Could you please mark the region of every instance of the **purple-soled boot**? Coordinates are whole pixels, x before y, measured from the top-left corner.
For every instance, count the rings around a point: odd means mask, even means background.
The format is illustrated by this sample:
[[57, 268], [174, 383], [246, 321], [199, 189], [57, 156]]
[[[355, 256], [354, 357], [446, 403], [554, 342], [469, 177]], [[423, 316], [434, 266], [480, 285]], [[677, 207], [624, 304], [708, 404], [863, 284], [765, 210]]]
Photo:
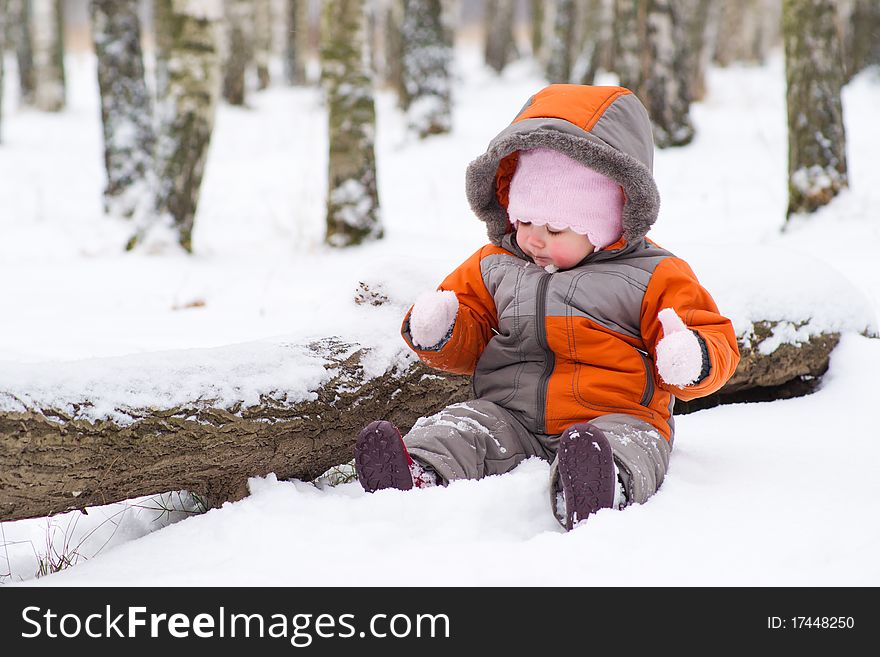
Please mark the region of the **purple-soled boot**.
[[570, 427], [561, 435], [558, 450], [558, 472], [565, 500], [566, 510], [566, 529], [571, 530], [576, 524], [602, 508], [612, 507], [614, 502], [616, 478], [611, 446], [603, 432], [597, 428], [585, 423], [580, 423]]
[[365, 491], [370, 492], [388, 488], [408, 490], [414, 486], [410, 468], [411, 460], [402, 440], [400, 432], [392, 423], [385, 421], [374, 421], [365, 427], [358, 436], [355, 447], [355, 466], [359, 481]]

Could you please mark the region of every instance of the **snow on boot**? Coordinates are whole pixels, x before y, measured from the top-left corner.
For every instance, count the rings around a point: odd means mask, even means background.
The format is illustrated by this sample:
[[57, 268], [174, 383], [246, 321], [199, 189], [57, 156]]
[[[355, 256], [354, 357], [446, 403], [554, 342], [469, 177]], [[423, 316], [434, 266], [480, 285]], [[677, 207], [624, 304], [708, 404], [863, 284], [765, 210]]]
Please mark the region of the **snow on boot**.
[[558, 453], [558, 472], [565, 501], [566, 515], [566, 529], [571, 530], [576, 524], [602, 508], [610, 508], [614, 504], [616, 479], [612, 451], [609, 441], [601, 430], [588, 424], [575, 424], [567, 429], [560, 438]]
[[388, 421], [375, 421], [363, 429], [358, 436], [355, 446], [355, 466], [360, 484], [368, 492], [389, 488], [408, 490], [413, 487], [413, 480], [410, 470], [411, 459], [405, 447], [399, 430]]

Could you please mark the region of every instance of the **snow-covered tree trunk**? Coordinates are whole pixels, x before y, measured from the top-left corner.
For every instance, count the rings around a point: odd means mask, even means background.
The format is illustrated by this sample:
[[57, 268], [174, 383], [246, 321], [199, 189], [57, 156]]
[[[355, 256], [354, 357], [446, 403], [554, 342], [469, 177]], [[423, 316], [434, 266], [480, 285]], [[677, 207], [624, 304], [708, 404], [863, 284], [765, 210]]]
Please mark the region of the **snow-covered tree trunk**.
[[576, 14], [574, 0], [553, 0], [553, 26], [548, 47], [548, 60], [546, 68], [546, 77], [550, 83], [571, 83], [572, 62], [575, 40]]
[[308, 0], [285, 0], [285, 18], [286, 24], [284, 50], [284, 70], [287, 83], [292, 86], [298, 86], [305, 85], [307, 81], [306, 68], [309, 38], [309, 5]]
[[[227, 408], [199, 398], [174, 408], [119, 409], [133, 420], [125, 426], [111, 420], [93, 421], [77, 416], [78, 408], [87, 408], [89, 400], [62, 408], [35, 408], [20, 402], [18, 410], [0, 409], [0, 521], [42, 516], [184, 488], [205, 497], [211, 507], [246, 495], [248, 478], [274, 472], [279, 479], [311, 480], [333, 466], [351, 461], [356, 434], [372, 418], [385, 418], [407, 433], [417, 419], [448, 405], [467, 400], [472, 394], [471, 378], [432, 370], [412, 359], [375, 378], [368, 378], [363, 364], [370, 359], [370, 349], [329, 339], [308, 345], [334, 378], [312, 393], [311, 401], [286, 404], [284, 390], [263, 396], [257, 406]], [[801, 344], [783, 344], [770, 354], [762, 353], [761, 344], [776, 332], [775, 322], [756, 322], [752, 336], [739, 344], [742, 359], [734, 375], [718, 394], [674, 406], [676, 415], [722, 404], [788, 398], [813, 392], [828, 367], [830, 355], [841, 335], [820, 334]], [[0, 399], [16, 399], [0, 388]]]
[[407, 111], [409, 128], [422, 138], [432, 135], [450, 132], [452, 120], [450, 67], [452, 60], [451, 32], [445, 26], [441, 0], [404, 0], [404, 12], [402, 28], [403, 48], [403, 90], [402, 107]]
[[246, 97], [247, 72], [254, 59], [254, 27], [255, 9], [254, 0], [223, 0], [225, 20], [224, 38], [222, 42], [223, 62], [223, 97], [231, 105], [244, 105]]
[[545, 23], [545, 0], [529, 0], [530, 18], [532, 55], [535, 59], [540, 59], [543, 55]]
[[831, 201], [847, 184], [846, 143], [840, 94], [843, 81], [843, 69], [840, 43], [834, 20], [834, 0], [785, 0], [783, 7], [783, 25], [786, 65], [789, 148], [789, 198], [788, 215], [812, 212]]
[[138, 11], [138, 0], [90, 0], [93, 39], [97, 59], [104, 143], [104, 157], [107, 179], [104, 195], [104, 211], [112, 216], [129, 217], [152, 210], [155, 199], [155, 185], [153, 165], [153, 153], [155, 142], [152, 120], [151, 100], [146, 86], [140, 40], [141, 29]]
[[0, 144], [2, 144], [3, 138], [3, 117], [2, 115], [5, 72], [5, 61], [7, 26], [9, 22], [7, 13], [8, 7], [8, 0], [0, 0]]
[[258, 90], [266, 89], [271, 82], [269, 66], [272, 50], [272, 5], [270, 0], [254, 0], [255, 4], [254, 15], [254, 60], [256, 68]]
[[620, 85], [635, 92], [639, 89], [643, 79], [642, 68], [642, 58], [645, 45], [646, 13], [646, 3], [641, 0], [617, 0], [614, 6], [614, 71], [619, 75]]
[[404, 0], [389, 0], [385, 12], [385, 65], [383, 71], [383, 77], [385, 84], [391, 87], [397, 95], [399, 103], [402, 108], [406, 95], [403, 69], [404, 49], [403, 36]]
[[660, 148], [685, 145], [693, 139], [694, 129], [689, 116], [690, 102], [690, 71], [687, 65], [687, 51], [686, 34], [672, 0], [649, 0], [646, 18], [646, 47], [643, 60], [642, 83], [638, 92], [648, 111], [653, 123], [655, 145]]
[[844, 44], [846, 76], [847, 81], [868, 66], [880, 65], [880, 3], [876, 0], [854, 0], [847, 16], [845, 16], [844, 34], [846, 40]]
[[332, 246], [343, 247], [382, 237], [377, 183], [374, 145], [376, 121], [370, 60], [366, 46], [364, 0], [327, 0], [324, 4], [321, 46], [322, 82], [326, 95], [329, 112], [329, 156], [326, 242]]
[[608, 26], [602, 0], [576, 0], [576, 20], [575, 41], [571, 77], [572, 82], [588, 85], [592, 84], [599, 68], [603, 49], [606, 45], [608, 36]]
[[35, 91], [34, 92], [34, 104], [39, 109], [53, 112], [63, 110], [65, 103], [65, 82], [63, 58], [64, 54], [63, 31], [63, 0], [31, 0]]
[[17, 62], [20, 92], [20, 103], [25, 106], [30, 106], [34, 104], [36, 87], [32, 35], [32, 16], [30, 0], [9, 0], [8, 10], [10, 18], [8, 33], [12, 38], [12, 45], [15, 49]]
[[156, 152], [156, 165], [158, 177], [157, 209], [161, 219], [155, 230], [167, 225], [172, 229], [174, 237], [184, 249], [191, 252], [193, 225], [221, 86], [217, 28], [223, 14], [222, 0], [156, 0], [154, 17], [157, 49], [156, 73], [158, 130]]
[[513, 0], [486, 0], [484, 22], [485, 44], [484, 55], [486, 63], [499, 74], [507, 64], [514, 59], [517, 55], [514, 33], [514, 23], [516, 4]]
[[680, 14], [683, 20], [684, 37], [686, 41], [685, 49], [686, 65], [690, 71], [690, 78], [689, 85], [692, 101], [700, 100], [704, 98], [706, 91], [706, 73], [712, 58], [713, 50], [718, 33], [721, 5], [715, 0], [675, 0]]

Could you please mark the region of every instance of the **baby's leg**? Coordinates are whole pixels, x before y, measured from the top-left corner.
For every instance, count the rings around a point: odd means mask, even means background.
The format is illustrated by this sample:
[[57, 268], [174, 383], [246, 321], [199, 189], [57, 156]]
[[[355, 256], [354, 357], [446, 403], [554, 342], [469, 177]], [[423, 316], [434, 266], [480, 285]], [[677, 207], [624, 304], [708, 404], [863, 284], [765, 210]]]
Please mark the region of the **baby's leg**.
[[623, 414], [610, 414], [595, 419], [589, 423], [603, 431], [611, 446], [620, 479], [623, 484], [628, 503], [643, 503], [658, 490], [664, 479], [667, 471], [671, 449], [670, 443], [651, 425], [635, 417]]
[[533, 456], [548, 458], [546, 451], [534, 437], [507, 411], [494, 403], [481, 400], [474, 400], [452, 405], [434, 415], [420, 419], [404, 438], [404, 442], [412, 458], [417, 462], [427, 465], [445, 482], [460, 479], [478, 479], [488, 475], [507, 472], [527, 458]]

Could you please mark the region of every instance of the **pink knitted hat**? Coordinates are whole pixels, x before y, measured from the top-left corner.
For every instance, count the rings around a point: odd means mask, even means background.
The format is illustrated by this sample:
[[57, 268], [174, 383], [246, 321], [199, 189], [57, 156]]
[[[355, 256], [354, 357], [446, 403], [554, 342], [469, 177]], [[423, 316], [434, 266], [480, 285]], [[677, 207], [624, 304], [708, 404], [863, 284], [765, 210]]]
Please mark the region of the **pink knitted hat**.
[[605, 248], [619, 239], [622, 233], [622, 218], [624, 195], [622, 188], [617, 182], [579, 163], [560, 152], [546, 147], [520, 151], [517, 166], [509, 186], [508, 218], [511, 222], [522, 221], [548, 226], [556, 230], [570, 229], [578, 234], [586, 235], [596, 249]]

